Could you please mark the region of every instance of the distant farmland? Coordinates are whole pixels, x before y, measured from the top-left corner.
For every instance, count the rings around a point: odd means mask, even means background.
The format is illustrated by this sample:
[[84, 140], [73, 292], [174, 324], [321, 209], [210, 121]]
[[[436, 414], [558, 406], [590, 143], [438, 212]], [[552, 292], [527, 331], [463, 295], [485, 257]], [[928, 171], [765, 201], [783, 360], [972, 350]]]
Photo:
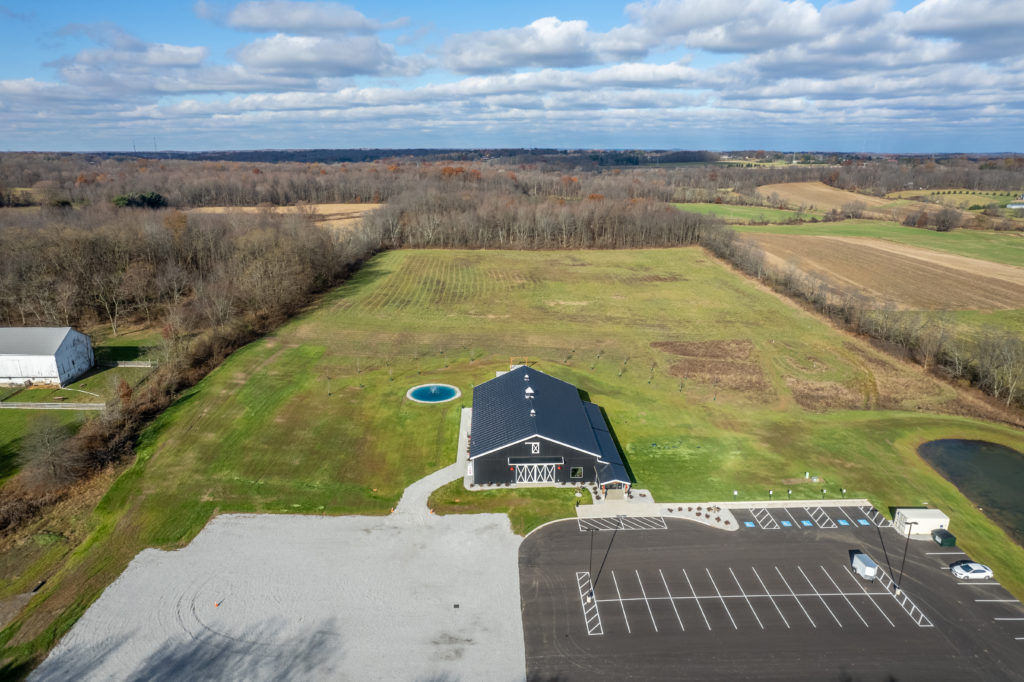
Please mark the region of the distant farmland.
[[1024, 308], [1024, 269], [870, 238], [819, 236], [753, 234], [749, 237], [757, 242], [778, 266], [792, 265], [803, 271], [813, 273], [845, 290], [855, 290], [882, 303], [917, 309], [944, 310], [1000, 310]]

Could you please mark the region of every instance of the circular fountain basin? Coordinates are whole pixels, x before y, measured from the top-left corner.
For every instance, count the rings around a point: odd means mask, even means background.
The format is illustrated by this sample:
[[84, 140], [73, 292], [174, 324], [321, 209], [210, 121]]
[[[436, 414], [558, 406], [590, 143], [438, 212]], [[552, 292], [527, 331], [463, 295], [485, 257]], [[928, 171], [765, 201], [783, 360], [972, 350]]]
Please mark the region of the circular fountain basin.
[[413, 401], [423, 403], [439, 403], [451, 401], [461, 396], [460, 390], [455, 386], [443, 384], [425, 384], [410, 388], [405, 397]]

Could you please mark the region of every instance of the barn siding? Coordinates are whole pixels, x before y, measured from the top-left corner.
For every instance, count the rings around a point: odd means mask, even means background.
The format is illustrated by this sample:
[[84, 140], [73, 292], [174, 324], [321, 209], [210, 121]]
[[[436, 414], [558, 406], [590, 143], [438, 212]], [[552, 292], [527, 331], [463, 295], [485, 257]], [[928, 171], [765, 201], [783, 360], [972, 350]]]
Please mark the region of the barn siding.
[[73, 381], [94, 366], [94, 355], [89, 336], [70, 329], [55, 353], [51, 355], [0, 355], [0, 383], [21, 384], [26, 382], [64, 385]]
[[[473, 481], [478, 484], [496, 483], [501, 484], [515, 482], [515, 472], [510, 469], [509, 458], [542, 459], [562, 457], [563, 461], [561, 470], [556, 469], [556, 481], [568, 483], [593, 483], [597, 481], [596, 456], [553, 442], [542, 437], [534, 437], [473, 459]], [[582, 479], [570, 479], [571, 467], [583, 467], [584, 475]], [[539, 454], [532, 454], [530, 446], [526, 443], [538, 440], [541, 444]]]

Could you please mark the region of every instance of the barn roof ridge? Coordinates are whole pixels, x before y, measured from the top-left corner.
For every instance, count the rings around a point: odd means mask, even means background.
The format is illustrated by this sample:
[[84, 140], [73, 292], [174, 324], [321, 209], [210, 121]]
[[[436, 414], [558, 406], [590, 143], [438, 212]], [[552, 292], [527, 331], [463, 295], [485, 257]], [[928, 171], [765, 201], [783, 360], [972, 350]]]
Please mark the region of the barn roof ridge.
[[21, 355], [30, 356], [53, 355], [59, 348], [73, 328], [69, 326], [62, 327], [0, 327], [0, 355]]

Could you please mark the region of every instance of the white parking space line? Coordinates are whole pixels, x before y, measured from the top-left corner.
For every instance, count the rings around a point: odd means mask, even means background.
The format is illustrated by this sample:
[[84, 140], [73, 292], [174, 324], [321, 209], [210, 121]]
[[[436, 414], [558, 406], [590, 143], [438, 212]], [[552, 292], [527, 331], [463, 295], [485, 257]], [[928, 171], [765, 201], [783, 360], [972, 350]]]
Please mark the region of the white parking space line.
[[729, 610], [726, 604], [725, 600], [722, 596], [720, 591], [717, 586], [708, 568], [705, 569], [711, 582], [723, 606], [733, 625], [734, 629], [739, 629]]
[[896, 627], [894, 623], [887, 615], [874, 599], [874, 598], [866, 589], [863, 584], [863, 582], [850, 567], [846, 567], [847, 575], [850, 576], [877, 609], [889, 623], [892, 627]]
[[755, 509], [750, 509], [750, 512], [759, 526], [763, 529], [779, 529], [780, 527], [776, 519], [764, 508], [757, 508]]
[[854, 518], [849, 515], [845, 510], [843, 506], [836, 507], [851, 523], [853, 527], [858, 527], [858, 525]]
[[702, 607], [690, 580], [687, 574], [685, 569], [682, 570], [683, 574], [694, 597], [702, 616], [704, 619], [709, 631], [711, 630], [710, 624]]
[[822, 507], [809, 508], [805, 506], [804, 510], [819, 527], [827, 529], [837, 528], [838, 527], [836, 523]]
[[789, 510], [788, 508], [783, 508], [783, 509], [787, 514], [793, 522], [795, 527], [800, 528], [801, 526], [794, 516], [793, 515]]
[[1024, 621], [1024, 617], [997, 617], [992, 620], [999, 621]]
[[631, 630], [622, 599], [621, 595], [614, 571], [611, 572], [619, 602], [621, 608], [628, 633], [631, 634]]
[[806, 610], [793, 590], [780, 571], [777, 566], [775, 568], [786, 587], [790, 592], [797, 604], [799, 606], [815, 629], [816, 625]]
[[752, 612], [762, 630], [764, 630], [764, 626], [757, 613], [746, 594], [731, 567], [730, 566], [729, 571]]
[[657, 624], [654, 618], [652, 610], [639, 574], [638, 570], [635, 570], [636, 575], [643, 597], [645, 603], [648, 611], [650, 615], [655, 632], [658, 632]]
[[812, 589], [817, 595], [822, 603], [832, 616], [838, 625], [842, 628], [842, 624], [828, 605], [824, 598], [817, 590], [800, 566], [797, 566], [798, 571], [801, 573]]
[[788, 629], [790, 629], [790, 625], [777, 604], [761, 578], [754, 567], [752, 567], [752, 571], [764, 590], [765, 594], [772, 602], [780, 617]]
[[663, 517], [609, 517], [577, 518], [579, 532], [585, 532], [593, 530], [602, 531], [633, 530], [667, 530], [667, 525]]
[[[593, 589], [589, 572], [577, 572], [576, 576], [577, 578], [581, 603], [588, 631], [588, 635], [603, 635], [603, 629], [601, 623], [597, 604], [597, 600], [593, 596]], [[588, 597], [592, 597], [588, 603], [587, 599]]]
[[948, 552], [927, 552], [924, 554], [933, 556], [942, 555], [966, 555], [966, 553], [961, 551], [952, 551]]
[[661, 577], [666, 592], [676, 616], [682, 631], [685, 632], [685, 628], [682, 620], [675, 603], [675, 599], [672, 595], [670, 591], [662, 571], [659, 568], [659, 574]]
[[[965, 581], [961, 581], [957, 583], [958, 585], [979, 586], [998, 586], [1001, 584], [997, 582], [985, 582]], [[943, 570], [948, 570], [947, 568]]]
[[843, 593], [841, 589], [832, 577], [823, 566], [819, 565], [819, 566], [823, 572], [833, 584], [837, 591], [841, 593], [843, 597], [847, 602], [850, 607], [862, 622], [865, 627], [869, 627], [868, 622], [864, 619], [845, 593]]

